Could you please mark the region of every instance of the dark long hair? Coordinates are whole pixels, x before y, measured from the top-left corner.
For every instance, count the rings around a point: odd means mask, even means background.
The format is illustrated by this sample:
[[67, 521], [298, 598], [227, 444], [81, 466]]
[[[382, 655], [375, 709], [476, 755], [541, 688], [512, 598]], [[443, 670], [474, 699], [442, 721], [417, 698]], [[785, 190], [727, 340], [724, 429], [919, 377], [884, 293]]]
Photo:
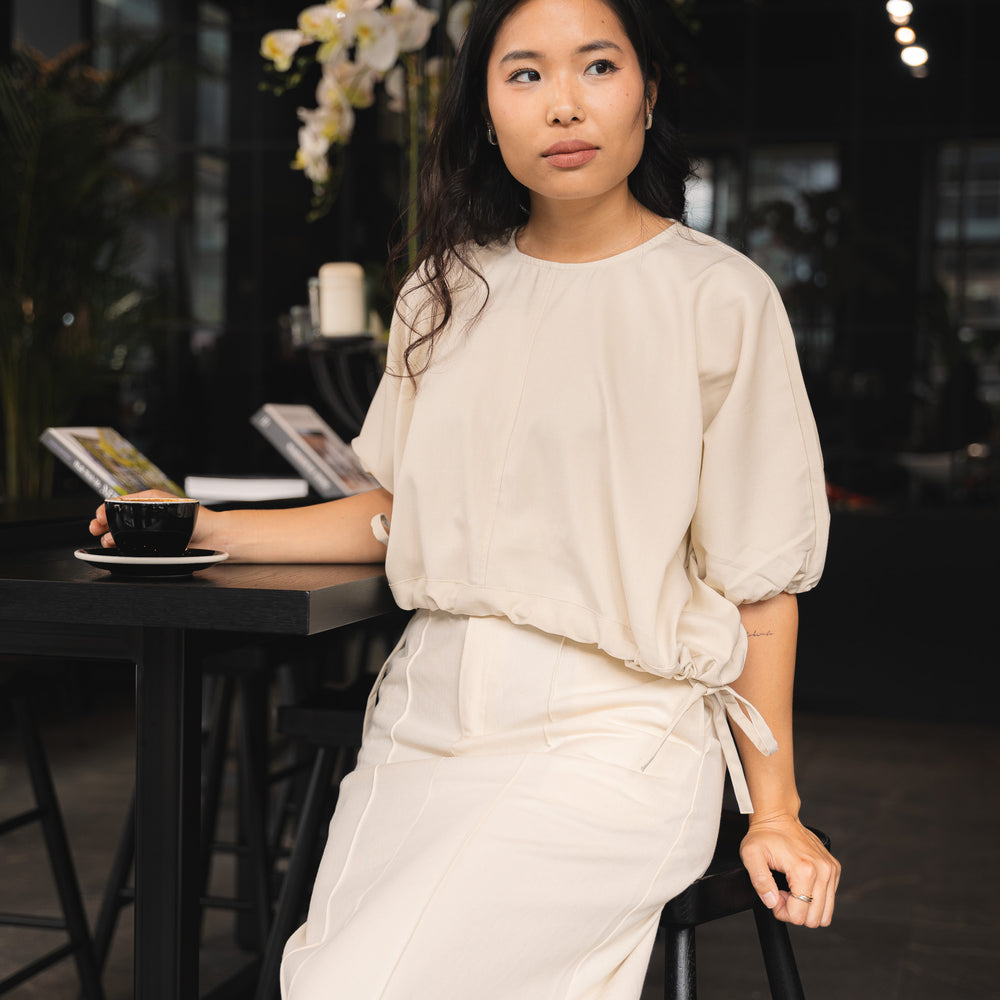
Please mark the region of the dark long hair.
[[[417, 259], [399, 286], [407, 285], [404, 295], [424, 289], [422, 306], [407, 320], [413, 335], [404, 355], [408, 375], [416, 374], [425, 367], [436, 336], [444, 330], [453, 316], [453, 290], [467, 270], [486, 283], [471, 258], [472, 247], [508, 239], [528, 218], [529, 193], [508, 171], [497, 147], [488, 144], [483, 109], [486, 105], [486, 69], [497, 35], [504, 21], [524, 0], [477, 0], [466, 35], [456, 58], [421, 165], [416, 231], [421, 241]], [[682, 221], [685, 210], [685, 184], [691, 165], [673, 120], [676, 110], [658, 9], [668, 7], [666, 0], [603, 0], [617, 15], [637, 55], [645, 83], [656, 82], [658, 91], [652, 126], [646, 133], [641, 159], [627, 180], [632, 194], [644, 207], [661, 216]], [[394, 260], [401, 259], [408, 242], [405, 237], [395, 249]], [[411, 361], [416, 350], [425, 360], [416, 371]]]

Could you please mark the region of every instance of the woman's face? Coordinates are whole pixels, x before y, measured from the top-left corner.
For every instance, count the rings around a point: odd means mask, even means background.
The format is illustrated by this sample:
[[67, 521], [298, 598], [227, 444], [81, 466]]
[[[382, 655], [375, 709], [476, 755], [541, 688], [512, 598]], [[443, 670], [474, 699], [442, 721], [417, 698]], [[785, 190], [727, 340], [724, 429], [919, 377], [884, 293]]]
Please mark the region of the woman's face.
[[635, 51], [615, 12], [601, 0], [524, 0], [502, 23], [487, 65], [487, 102], [501, 154], [510, 173], [537, 197], [555, 200], [593, 198], [621, 189], [642, 155], [645, 121], [650, 102], [655, 100], [655, 85], [645, 84]]

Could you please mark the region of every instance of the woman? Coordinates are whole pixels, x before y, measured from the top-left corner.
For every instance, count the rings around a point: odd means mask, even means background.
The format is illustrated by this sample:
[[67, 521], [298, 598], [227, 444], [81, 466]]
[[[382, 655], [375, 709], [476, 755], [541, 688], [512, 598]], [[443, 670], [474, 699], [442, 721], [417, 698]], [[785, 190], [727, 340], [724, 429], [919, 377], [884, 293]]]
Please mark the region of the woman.
[[[287, 944], [281, 979], [285, 1000], [634, 998], [640, 993], [661, 906], [703, 871], [713, 851], [727, 764], [742, 807], [752, 815], [742, 854], [757, 892], [780, 920], [814, 927], [830, 923], [840, 866], [800, 823], [792, 759], [791, 706], [797, 592], [812, 588], [821, 573], [828, 519], [820, 454], [784, 311], [767, 277], [736, 252], [681, 225], [687, 163], [661, 105], [663, 54], [645, 0], [479, 0], [442, 109], [424, 176], [421, 260], [397, 304], [385, 374], [355, 448], [383, 488], [325, 505], [287, 511], [203, 512], [195, 541], [249, 561], [385, 561], [395, 597], [416, 613], [373, 688], [358, 767], [344, 782], [306, 921]], [[770, 869], [786, 872], [792, 892], [778, 891]], [[101, 511], [91, 529], [111, 543]]]

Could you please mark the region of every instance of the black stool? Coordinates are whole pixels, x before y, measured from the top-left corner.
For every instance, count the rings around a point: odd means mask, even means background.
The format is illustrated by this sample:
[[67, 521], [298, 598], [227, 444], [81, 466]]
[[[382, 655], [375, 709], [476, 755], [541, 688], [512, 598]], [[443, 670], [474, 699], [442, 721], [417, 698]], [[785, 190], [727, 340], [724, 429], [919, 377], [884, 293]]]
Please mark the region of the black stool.
[[333, 702], [316, 697], [309, 705], [285, 706], [278, 709], [277, 731], [288, 738], [315, 748], [315, 755], [304, 797], [298, 813], [294, 842], [263, 957], [254, 1000], [273, 1000], [279, 996], [278, 979], [283, 946], [299, 922], [302, 907], [315, 876], [320, 854], [321, 831], [325, 829], [335, 804], [340, 781], [353, 768], [362, 736], [364, 709], [335, 707], [342, 702], [343, 694], [335, 691]]
[[[696, 971], [695, 930], [698, 925], [733, 914], [753, 910], [772, 1000], [805, 1000], [786, 924], [777, 920], [756, 894], [739, 856], [740, 844], [747, 831], [748, 819], [737, 812], [724, 810], [714, 856], [705, 874], [667, 904], [662, 911], [659, 926], [665, 945], [665, 1000], [696, 1000]], [[820, 831], [813, 831], [828, 848], [830, 839]], [[784, 877], [777, 873], [778, 888], [788, 889]]]
[[0, 924], [65, 932], [69, 938], [66, 943], [24, 966], [0, 982], [0, 995], [4, 994], [71, 954], [75, 960], [83, 1000], [104, 1000], [99, 970], [64, 826], [47, 759], [26, 690], [13, 687], [3, 693], [9, 695], [21, 741], [35, 800], [35, 807], [0, 822], [0, 836], [37, 821], [41, 827], [64, 919], [0, 912]]

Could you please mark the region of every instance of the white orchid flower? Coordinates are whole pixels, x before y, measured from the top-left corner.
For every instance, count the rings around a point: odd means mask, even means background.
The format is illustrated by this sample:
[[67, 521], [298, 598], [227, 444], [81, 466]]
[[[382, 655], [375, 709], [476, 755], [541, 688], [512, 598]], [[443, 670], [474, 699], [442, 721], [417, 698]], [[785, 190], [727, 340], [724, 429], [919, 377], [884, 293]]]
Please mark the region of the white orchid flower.
[[[332, 109], [341, 107], [349, 102], [337, 77], [336, 67], [324, 66], [322, 76], [316, 90], [316, 97], [318, 109]], [[299, 109], [299, 114], [301, 118], [304, 113], [303, 109]]]
[[277, 30], [268, 33], [262, 38], [260, 46], [260, 55], [274, 63], [274, 68], [280, 72], [287, 72], [290, 68], [294, 57], [299, 48], [310, 40], [303, 32], [295, 30]]
[[299, 152], [309, 161], [327, 157], [331, 143], [320, 127], [314, 121], [303, 125], [298, 131]]
[[[329, 71], [351, 105], [356, 108], [366, 108], [371, 106], [375, 99], [375, 87], [379, 80], [379, 74], [370, 67], [362, 63], [343, 61]], [[326, 86], [325, 79], [328, 71], [324, 67], [324, 80], [321, 80], [317, 93], [317, 101], [324, 103], [319, 95], [321, 89]]]
[[397, 60], [399, 53], [399, 43], [395, 29], [389, 18], [380, 10], [362, 10], [355, 16], [354, 23], [357, 43], [356, 60], [365, 64], [381, 75], [387, 72]]
[[405, 87], [405, 73], [402, 65], [397, 64], [389, 72], [384, 79], [384, 88], [387, 99], [387, 109], [392, 112], [402, 113], [406, 110]]
[[319, 130], [308, 123], [298, 130], [298, 147], [292, 167], [303, 171], [314, 184], [323, 184], [330, 178], [330, 167], [328, 157], [330, 142]]
[[382, 0], [328, 0], [328, 5], [335, 7], [338, 11], [342, 11], [348, 18], [363, 10], [374, 10], [381, 6]]
[[404, 52], [417, 51], [427, 43], [432, 29], [438, 19], [437, 13], [419, 5], [413, 0], [393, 0], [388, 15], [396, 31], [399, 41], [399, 49]]
[[460, 48], [469, 24], [474, 6], [474, 0], [458, 0], [449, 11], [446, 23], [446, 33], [456, 52]]
[[346, 14], [330, 4], [323, 4], [309, 7], [303, 10], [298, 17], [298, 29], [316, 41], [325, 42], [342, 36]]
[[346, 36], [342, 36], [323, 43], [316, 50], [316, 61], [323, 67], [334, 67], [348, 58], [350, 48], [353, 43], [353, 38]]
[[342, 90], [331, 80], [324, 94], [325, 102], [315, 109], [298, 108], [298, 116], [307, 128], [330, 144], [346, 144], [350, 140], [355, 120], [354, 111]]
[[324, 185], [330, 178], [330, 165], [327, 157], [309, 157], [300, 147], [296, 153], [296, 157], [292, 164], [293, 169], [302, 170], [315, 185]]
[[[446, 67], [439, 57], [421, 59], [407, 54], [423, 51], [440, 17], [439, 13], [412, 0], [306, 0], [311, 3], [298, 16], [297, 29], [271, 31], [260, 40], [261, 55], [272, 62], [278, 72], [287, 73], [294, 68], [297, 53], [309, 45], [309, 58], [320, 64], [322, 75], [316, 90], [316, 108], [299, 108], [298, 146], [292, 166], [304, 172], [313, 183], [317, 195], [325, 197], [334, 183], [331, 148], [349, 144], [355, 124], [355, 108], [365, 108], [374, 104], [376, 85], [384, 82], [389, 110], [412, 114], [411, 126], [427, 127], [435, 113]], [[448, 36], [456, 48], [461, 44], [472, 10], [474, 0], [457, 0], [451, 8], [447, 23]], [[408, 72], [421, 72], [424, 82], [417, 88], [418, 79], [408, 79]], [[412, 169], [420, 142], [419, 137], [415, 148], [408, 151]], [[298, 85], [303, 77], [296, 71], [292, 80]]]

